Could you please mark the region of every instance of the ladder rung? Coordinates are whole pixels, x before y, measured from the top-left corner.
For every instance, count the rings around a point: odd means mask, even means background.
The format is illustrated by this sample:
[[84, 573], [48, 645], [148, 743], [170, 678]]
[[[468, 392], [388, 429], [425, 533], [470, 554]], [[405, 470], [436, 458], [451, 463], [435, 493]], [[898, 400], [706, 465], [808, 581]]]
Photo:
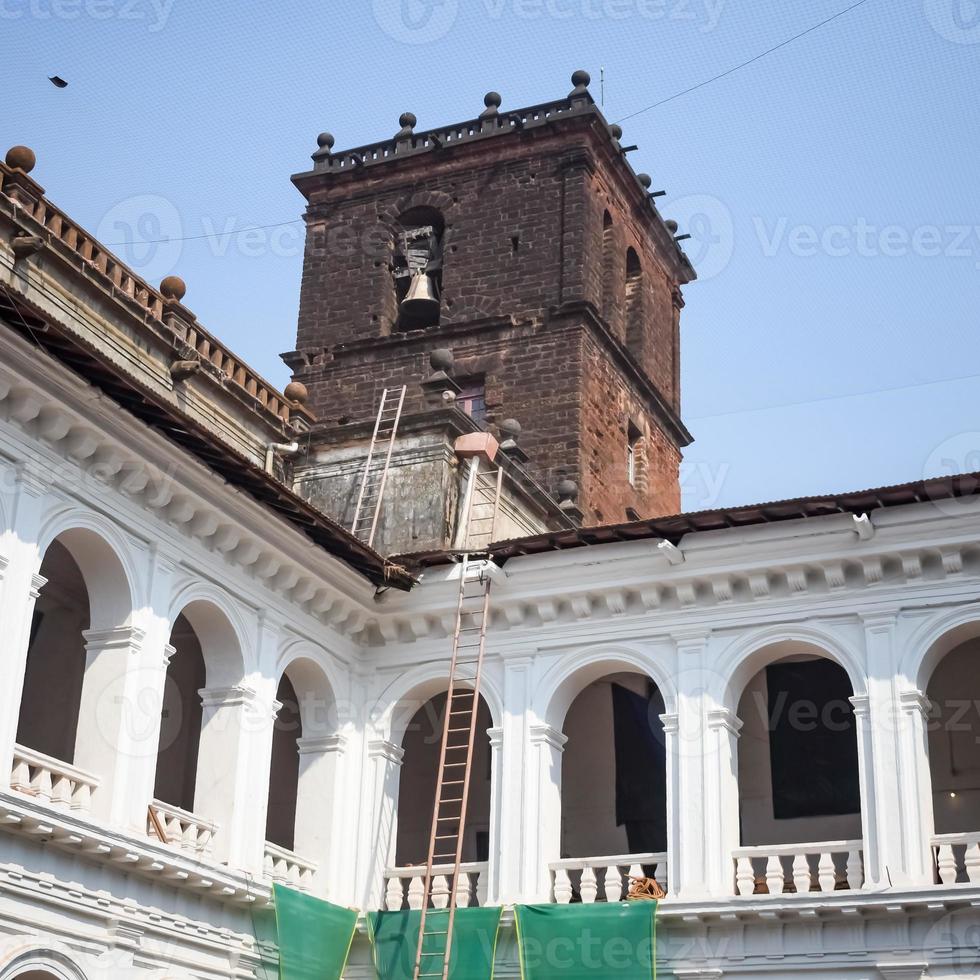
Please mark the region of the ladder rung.
[[458, 804], [463, 802], [462, 798], [455, 798], [451, 799], [440, 799], [439, 802], [441, 805], [448, 804]]

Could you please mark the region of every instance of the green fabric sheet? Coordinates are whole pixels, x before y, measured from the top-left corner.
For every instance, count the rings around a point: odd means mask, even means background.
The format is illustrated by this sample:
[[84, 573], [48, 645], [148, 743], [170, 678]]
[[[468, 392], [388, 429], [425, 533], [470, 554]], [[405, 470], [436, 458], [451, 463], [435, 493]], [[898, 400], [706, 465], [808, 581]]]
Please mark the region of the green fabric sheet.
[[276, 884], [274, 888], [275, 919], [279, 954], [279, 980], [339, 980], [345, 968], [354, 933], [357, 917], [357, 911], [337, 906]]
[[521, 905], [515, 906], [522, 980], [553, 980], [558, 977], [569, 980], [584, 980], [588, 978], [612, 978], [616, 980], [651, 980], [655, 975], [655, 918], [657, 901], [640, 900], [620, 903]]
[[[494, 955], [501, 911], [499, 907], [457, 909], [455, 917], [449, 974], [450, 980], [488, 980], [492, 977]], [[375, 965], [379, 980], [412, 980], [416, 953], [421, 912], [412, 910], [369, 913], [368, 918]], [[441, 972], [445, 947], [444, 937], [427, 936], [424, 951], [443, 954], [425, 959], [422, 972]], [[444, 929], [448, 918], [447, 911], [430, 910], [427, 914], [426, 932]]]

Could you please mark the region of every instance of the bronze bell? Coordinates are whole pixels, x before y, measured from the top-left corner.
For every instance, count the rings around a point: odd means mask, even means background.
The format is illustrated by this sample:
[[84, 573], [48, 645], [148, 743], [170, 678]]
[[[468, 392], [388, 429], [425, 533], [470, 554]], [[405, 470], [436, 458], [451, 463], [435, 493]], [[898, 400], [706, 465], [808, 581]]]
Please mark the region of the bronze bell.
[[432, 317], [438, 313], [439, 303], [434, 284], [430, 276], [420, 269], [413, 276], [407, 292], [400, 305], [400, 309], [403, 315], [413, 320]]

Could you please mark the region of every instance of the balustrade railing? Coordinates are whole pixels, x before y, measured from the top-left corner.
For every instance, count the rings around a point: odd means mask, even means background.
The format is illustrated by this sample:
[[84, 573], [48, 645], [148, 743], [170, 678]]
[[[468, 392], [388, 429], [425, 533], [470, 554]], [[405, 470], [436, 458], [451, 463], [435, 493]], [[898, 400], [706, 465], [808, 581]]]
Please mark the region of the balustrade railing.
[[306, 892], [311, 887], [317, 866], [314, 862], [300, 856], [288, 849], [267, 841], [264, 846], [264, 873], [266, 878], [276, 883], [282, 884]]
[[153, 800], [149, 806], [147, 817], [147, 835], [198, 857], [208, 857], [212, 854], [214, 836], [217, 830], [217, 824], [183, 809], [161, 801]]
[[99, 784], [98, 778], [71, 765], [21, 745], [15, 745], [11, 778], [11, 789], [36, 798], [42, 802], [57, 807], [86, 813], [90, 810], [92, 797]]
[[[386, 910], [420, 909], [423, 903], [425, 866], [406, 866], [388, 869], [385, 874], [385, 906]], [[487, 861], [460, 864], [460, 879], [456, 895], [456, 907], [484, 906], [487, 900], [488, 870]], [[436, 908], [447, 908], [451, 891], [453, 865], [435, 865], [433, 869], [432, 906]]]
[[643, 854], [604, 856], [560, 860], [549, 864], [552, 882], [552, 900], [558, 904], [568, 904], [575, 898], [583, 903], [589, 904], [597, 901], [616, 902], [623, 900], [627, 895], [630, 877], [653, 877], [667, 891], [667, 853], [645, 853]]
[[939, 884], [974, 883], [980, 882], [980, 832], [938, 835], [932, 838], [935, 883]]
[[759, 894], [799, 894], [861, 888], [864, 880], [863, 863], [863, 842], [859, 840], [825, 842], [740, 848], [734, 851], [735, 889], [739, 896]]

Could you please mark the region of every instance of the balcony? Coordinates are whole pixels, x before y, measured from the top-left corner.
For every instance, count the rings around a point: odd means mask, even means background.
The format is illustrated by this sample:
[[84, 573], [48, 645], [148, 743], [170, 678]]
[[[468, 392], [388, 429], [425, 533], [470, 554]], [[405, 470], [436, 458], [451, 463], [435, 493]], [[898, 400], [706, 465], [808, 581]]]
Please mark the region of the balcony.
[[11, 779], [11, 788], [20, 793], [35, 797], [42, 803], [61, 809], [71, 810], [83, 814], [90, 813], [92, 797], [99, 785], [98, 777], [58, 760], [18, 744], [14, 746], [14, 752]]
[[859, 840], [840, 841], [738, 848], [734, 853], [736, 893], [740, 896], [803, 894], [861, 888], [864, 882], [863, 863], [863, 843]]
[[932, 838], [932, 844], [935, 878], [936, 884], [949, 885], [970, 883], [975, 884], [980, 883], [980, 832], [937, 835]]
[[[389, 868], [385, 873], [385, 909], [391, 911], [406, 909], [418, 910], [422, 908], [424, 889], [425, 866], [413, 866]], [[487, 900], [488, 874], [488, 862], [472, 862], [460, 864], [460, 880], [456, 894], [456, 906], [460, 908], [485, 905]], [[434, 865], [433, 870], [432, 905], [436, 908], [444, 908], [448, 906], [451, 890], [453, 865]]]
[[263, 868], [265, 877], [270, 881], [302, 891], [310, 891], [311, 889], [317, 865], [289, 850], [266, 840], [264, 847]]
[[665, 891], [667, 890], [667, 854], [662, 852], [628, 855], [567, 859], [549, 863], [552, 886], [551, 900], [558, 904], [568, 904], [574, 900], [587, 904], [597, 902], [617, 902], [626, 899], [630, 877], [654, 877]]
[[183, 809], [155, 799], [148, 807], [147, 822], [147, 835], [197, 858], [209, 858], [212, 853], [214, 838], [217, 831], [217, 824]]

